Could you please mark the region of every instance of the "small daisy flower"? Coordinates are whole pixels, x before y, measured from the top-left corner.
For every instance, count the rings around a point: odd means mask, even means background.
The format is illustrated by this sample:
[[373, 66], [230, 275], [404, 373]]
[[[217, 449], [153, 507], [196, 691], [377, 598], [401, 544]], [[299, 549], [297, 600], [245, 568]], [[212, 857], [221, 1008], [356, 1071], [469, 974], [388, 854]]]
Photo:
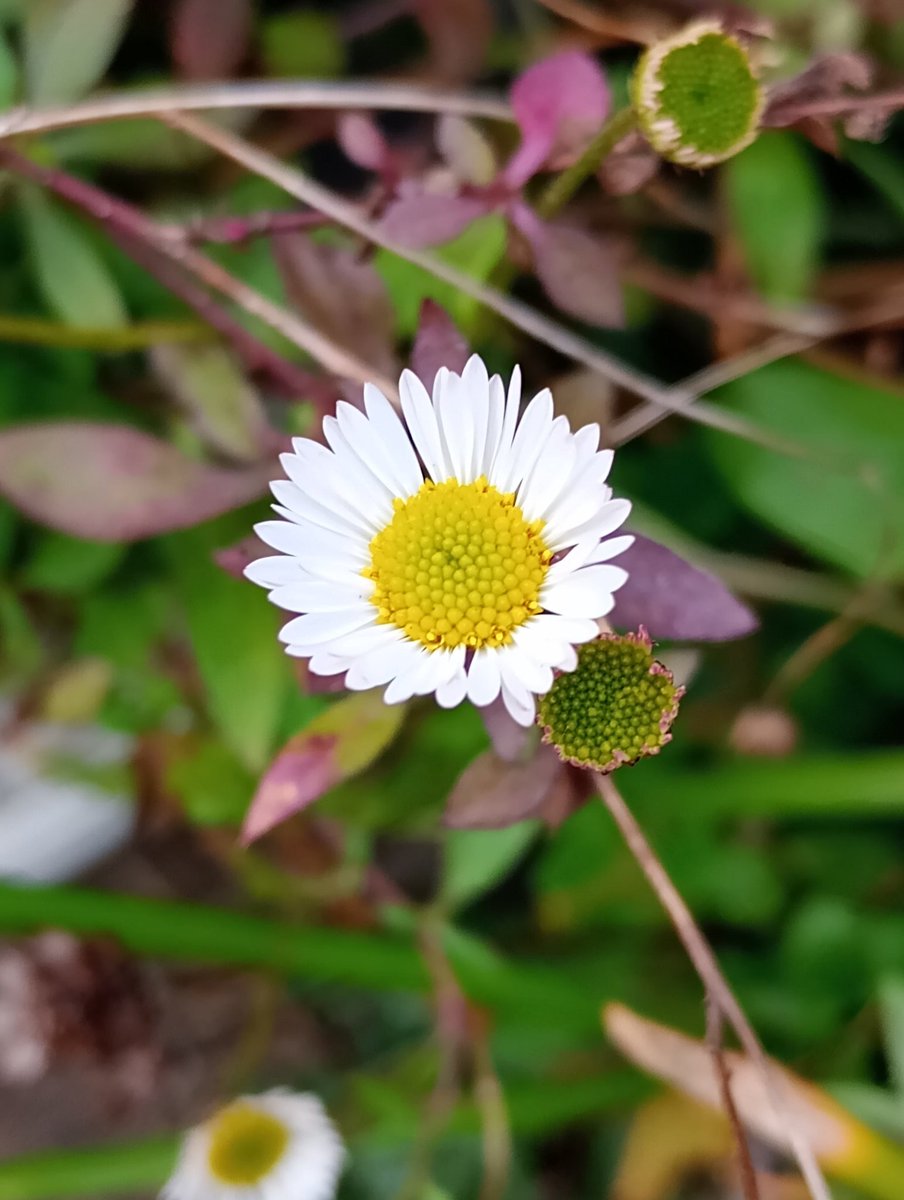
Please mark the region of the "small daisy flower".
[[548, 388], [535, 395], [520, 417], [521, 385], [517, 367], [508, 388], [474, 355], [459, 375], [444, 368], [437, 373], [432, 398], [416, 375], [406, 370], [400, 380], [401, 419], [377, 387], [364, 386], [364, 412], [343, 401], [323, 425], [327, 446], [299, 437], [281, 460], [289, 479], [271, 484], [282, 520], [257, 525], [258, 536], [281, 554], [256, 561], [245, 570], [250, 579], [269, 589], [272, 602], [298, 615], [280, 631], [289, 654], [307, 658], [313, 674], [344, 674], [347, 689], [386, 687], [384, 698], [390, 704], [433, 693], [443, 708], [468, 700], [482, 708], [501, 696], [512, 717], [525, 726], [535, 719], [535, 697], [549, 691], [556, 671], [571, 671], [577, 664], [575, 646], [595, 637], [628, 573], [610, 562], [631, 545], [632, 536], [609, 537], [628, 517], [630, 502], [614, 498], [605, 482], [614, 456], [599, 447], [599, 426], [591, 424], [573, 433], [565, 416], [555, 416]]
[[186, 1135], [174, 1172], [161, 1193], [163, 1200], [333, 1200], [345, 1155], [342, 1140], [317, 1097], [278, 1088], [263, 1094], [238, 1098]]

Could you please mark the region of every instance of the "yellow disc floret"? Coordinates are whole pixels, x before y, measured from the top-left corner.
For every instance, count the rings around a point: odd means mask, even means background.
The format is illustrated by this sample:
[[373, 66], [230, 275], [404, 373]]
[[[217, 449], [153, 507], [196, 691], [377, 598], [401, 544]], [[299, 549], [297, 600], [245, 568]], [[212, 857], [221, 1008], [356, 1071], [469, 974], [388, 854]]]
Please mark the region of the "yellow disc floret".
[[405, 500], [395, 499], [393, 519], [370, 542], [371, 564], [362, 572], [376, 584], [370, 600], [379, 611], [379, 622], [396, 624], [412, 639], [431, 649], [464, 645], [473, 649], [502, 646], [511, 640], [513, 630], [540, 611], [539, 594], [552, 556], [543, 539], [543, 521], [528, 522], [511, 494], [503, 494], [481, 477], [472, 483], [426, 481], [415, 495]]
[[211, 1173], [224, 1184], [236, 1187], [252, 1186], [265, 1177], [280, 1160], [288, 1144], [289, 1132], [283, 1123], [271, 1114], [252, 1105], [239, 1101], [223, 1109], [211, 1122], [208, 1158]]

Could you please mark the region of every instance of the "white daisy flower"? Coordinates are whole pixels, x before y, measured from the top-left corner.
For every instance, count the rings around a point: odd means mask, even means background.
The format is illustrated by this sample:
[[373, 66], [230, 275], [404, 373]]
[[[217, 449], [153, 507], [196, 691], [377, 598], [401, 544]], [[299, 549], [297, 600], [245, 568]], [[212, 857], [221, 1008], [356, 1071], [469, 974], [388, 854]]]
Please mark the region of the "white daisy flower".
[[185, 1136], [175, 1169], [160, 1195], [166, 1200], [333, 1200], [346, 1152], [340, 1137], [317, 1096], [276, 1089], [262, 1094], [238, 1098]]
[[310, 659], [309, 670], [320, 675], [344, 674], [347, 689], [385, 688], [387, 704], [433, 693], [441, 707], [454, 707], [466, 699], [485, 707], [500, 695], [513, 718], [527, 726], [535, 719], [535, 697], [550, 689], [554, 670], [572, 671], [577, 661], [574, 647], [595, 637], [628, 574], [610, 562], [633, 542], [632, 536], [609, 537], [630, 513], [629, 501], [614, 498], [606, 483], [613, 451], [599, 449], [599, 426], [591, 424], [573, 433], [565, 416], [554, 416], [552, 394], [545, 388], [528, 403], [520, 419], [520, 372], [516, 367], [507, 394], [501, 381], [474, 355], [460, 376], [444, 368], [437, 373], [432, 398], [416, 375], [406, 370], [400, 380], [402, 420], [376, 386], [364, 386], [364, 412], [344, 401], [322, 425], [328, 447], [304, 438], [293, 439], [294, 452], [280, 458], [289, 478], [271, 484], [281, 519], [257, 525], [258, 536], [281, 554], [251, 563], [246, 576], [269, 589], [272, 602], [298, 615], [280, 631], [289, 654]]

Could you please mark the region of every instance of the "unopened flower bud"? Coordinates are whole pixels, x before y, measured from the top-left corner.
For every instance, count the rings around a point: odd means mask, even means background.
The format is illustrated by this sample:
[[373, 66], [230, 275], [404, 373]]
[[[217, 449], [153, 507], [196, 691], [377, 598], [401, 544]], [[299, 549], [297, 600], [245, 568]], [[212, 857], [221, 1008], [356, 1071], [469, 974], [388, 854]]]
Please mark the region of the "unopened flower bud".
[[579, 663], [573, 672], [561, 674], [539, 704], [539, 722], [545, 729], [544, 740], [554, 745], [565, 762], [606, 772], [654, 754], [671, 739], [670, 729], [685, 689], [676, 686], [671, 672], [652, 657], [652, 642], [643, 627], [637, 634], [607, 634], [578, 648]]
[[726, 32], [716, 20], [701, 20], [650, 46], [639, 59], [631, 81], [631, 95], [641, 130], [658, 153], [671, 162], [689, 167], [709, 167], [736, 154], [756, 138], [765, 98], [749, 53], [738, 39]]

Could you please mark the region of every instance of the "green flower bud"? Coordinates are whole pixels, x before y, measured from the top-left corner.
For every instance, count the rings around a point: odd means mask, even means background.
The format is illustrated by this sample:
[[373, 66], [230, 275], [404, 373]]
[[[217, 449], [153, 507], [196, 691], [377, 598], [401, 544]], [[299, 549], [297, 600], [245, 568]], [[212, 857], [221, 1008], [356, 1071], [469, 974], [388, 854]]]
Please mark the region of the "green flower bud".
[[656, 754], [671, 738], [670, 729], [685, 688], [676, 686], [671, 672], [652, 657], [652, 642], [643, 626], [638, 633], [601, 635], [599, 639], [579, 646], [576, 670], [558, 676], [549, 692], [539, 702], [538, 722], [545, 728], [544, 741], [553, 744], [565, 762], [607, 773], [621, 765], [630, 764], [646, 756]]
[[755, 139], [764, 105], [764, 94], [747, 50], [715, 20], [696, 21], [673, 36], [651, 45], [640, 58], [631, 80], [631, 95], [640, 128], [658, 154], [670, 161], [683, 166], [708, 167], [733, 156]]

